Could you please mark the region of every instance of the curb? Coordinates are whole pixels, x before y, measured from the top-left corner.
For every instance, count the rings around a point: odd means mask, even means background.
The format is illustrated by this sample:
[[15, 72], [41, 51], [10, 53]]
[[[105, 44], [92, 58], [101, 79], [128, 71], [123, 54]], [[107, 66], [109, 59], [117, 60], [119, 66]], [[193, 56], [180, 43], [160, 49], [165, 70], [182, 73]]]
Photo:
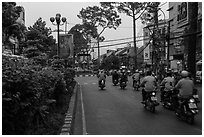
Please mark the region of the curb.
[[79, 87], [78, 83], [77, 82], [74, 88], [73, 95], [72, 94], [71, 99], [69, 104], [69, 108], [66, 114], [65, 113], [66, 117], [65, 115], [64, 125], [63, 125], [61, 130], [60, 135], [72, 135], [73, 133], [73, 128], [75, 116], [77, 99], [77, 97], [78, 99], [77, 94]]

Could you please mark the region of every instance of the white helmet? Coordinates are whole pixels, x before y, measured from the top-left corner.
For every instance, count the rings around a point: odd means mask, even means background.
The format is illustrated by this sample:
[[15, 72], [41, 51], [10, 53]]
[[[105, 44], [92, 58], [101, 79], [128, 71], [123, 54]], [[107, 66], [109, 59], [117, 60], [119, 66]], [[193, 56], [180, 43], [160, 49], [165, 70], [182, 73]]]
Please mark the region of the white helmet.
[[183, 70], [181, 73], [181, 76], [184, 77], [188, 77], [188, 73], [189, 75], [188, 71]]
[[138, 69], [134, 71], [137, 73], [140, 71]]

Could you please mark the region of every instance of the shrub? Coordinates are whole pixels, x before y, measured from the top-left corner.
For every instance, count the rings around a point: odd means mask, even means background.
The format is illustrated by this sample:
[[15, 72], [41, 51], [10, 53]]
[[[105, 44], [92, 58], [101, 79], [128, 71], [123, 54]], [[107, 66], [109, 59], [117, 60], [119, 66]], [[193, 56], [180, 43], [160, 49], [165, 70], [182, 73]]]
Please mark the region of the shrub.
[[73, 73], [71, 70], [57, 69], [50, 66], [44, 67], [40, 64], [36, 63], [36, 61], [31, 59], [16, 57], [7, 56], [3, 55], [2, 60], [2, 113], [2, 124], [3, 134], [25, 134], [25, 131], [32, 128], [36, 128], [39, 129], [40, 124], [46, 125], [46, 121], [48, 114], [54, 111], [56, 107], [68, 103], [68, 99], [61, 99], [65, 97], [63, 96], [71, 95], [72, 91], [66, 89], [69, 87], [70, 81], [73, 81]]

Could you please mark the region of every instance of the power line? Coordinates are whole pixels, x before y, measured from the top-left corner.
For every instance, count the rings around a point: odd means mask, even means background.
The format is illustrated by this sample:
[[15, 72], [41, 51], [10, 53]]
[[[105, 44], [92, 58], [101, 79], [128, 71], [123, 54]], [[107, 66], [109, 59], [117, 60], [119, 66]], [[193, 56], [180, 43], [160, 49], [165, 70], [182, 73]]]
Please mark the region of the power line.
[[[122, 40], [133, 39], [133, 37], [128, 37], [130, 38], [125, 38], [117, 39], [113, 39], [100, 42], [101, 43], [107, 42], [118, 41]], [[141, 38], [145, 36], [143, 36], [138, 36], [135, 38]], [[84, 43], [76, 42], [78, 43], [74, 43], [77, 44], [86, 44]], [[94, 44], [98, 42], [96, 42], [91, 42], [91, 44]]]
[[[133, 39], [135, 37], [131, 37], [127, 38], [117, 39], [108, 40], [104, 41], [101, 42], [107, 42], [116, 41], [129, 39]], [[144, 36], [138, 36], [135, 38], [140, 38]]]
[[[126, 44], [129, 43], [133, 43], [135, 41], [126, 41], [128, 42], [119, 43], [106, 45], [100, 46], [100, 48], [109, 47], [113, 46]], [[136, 42], [146, 40], [150, 39], [149, 38], [145, 38], [147, 39], [136, 40]], [[94, 48], [99, 48], [97, 47], [91, 47]]]

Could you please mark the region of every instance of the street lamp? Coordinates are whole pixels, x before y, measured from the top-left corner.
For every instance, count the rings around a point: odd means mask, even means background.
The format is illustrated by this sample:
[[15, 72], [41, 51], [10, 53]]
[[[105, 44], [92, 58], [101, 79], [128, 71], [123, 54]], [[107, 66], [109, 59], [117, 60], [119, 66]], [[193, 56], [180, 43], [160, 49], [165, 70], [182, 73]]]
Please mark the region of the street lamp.
[[[57, 13], [55, 18], [53, 17], [50, 18], [50, 22], [51, 21], [53, 25], [57, 25], [58, 37], [58, 44], [57, 51], [57, 55], [60, 56], [60, 51], [59, 38], [59, 26], [63, 25], [66, 21], [66, 18], [64, 17], [63, 16], [61, 20], [61, 15], [62, 14]], [[56, 21], [56, 24], [54, 24], [54, 21]], [[63, 24], [60, 24], [61, 22], [62, 21]]]

